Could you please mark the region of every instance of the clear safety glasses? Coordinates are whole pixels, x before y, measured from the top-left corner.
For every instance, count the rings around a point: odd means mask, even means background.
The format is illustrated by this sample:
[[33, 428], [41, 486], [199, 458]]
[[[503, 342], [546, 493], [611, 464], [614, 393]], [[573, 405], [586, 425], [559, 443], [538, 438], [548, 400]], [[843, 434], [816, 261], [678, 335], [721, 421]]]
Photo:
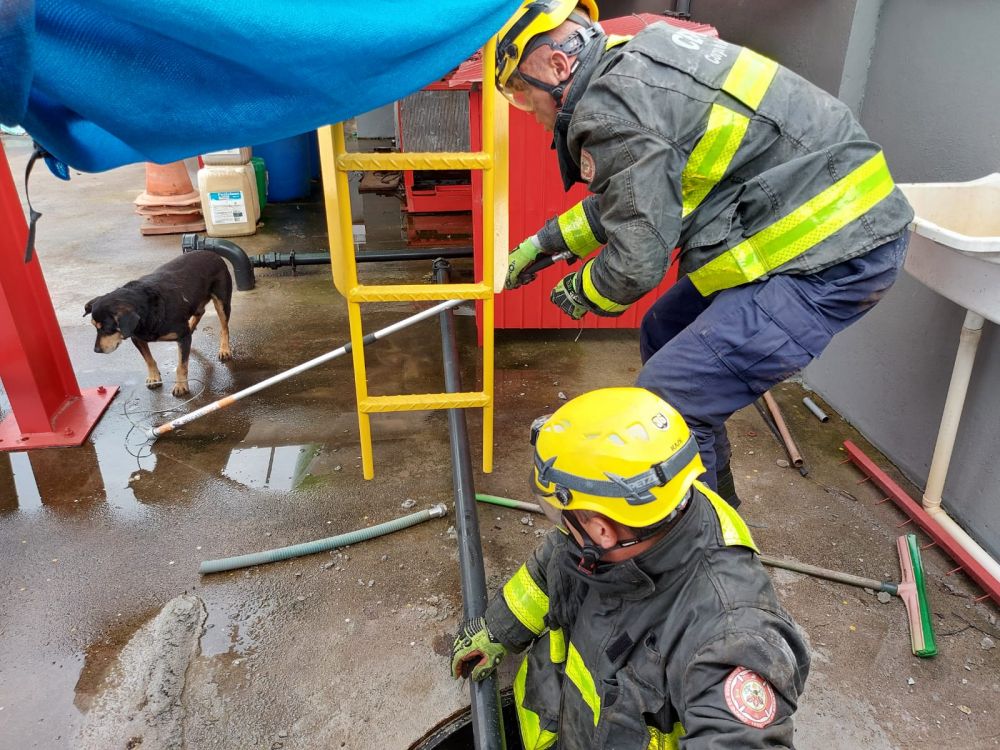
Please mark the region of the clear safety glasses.
[[530, 113], [534, 111], [530, 96], [531, 85], [523, 78], [521, 73], [515, 69], [504, 85], [499, 87], [500, 92], [508, 101], [513, 106], [525, 112]]

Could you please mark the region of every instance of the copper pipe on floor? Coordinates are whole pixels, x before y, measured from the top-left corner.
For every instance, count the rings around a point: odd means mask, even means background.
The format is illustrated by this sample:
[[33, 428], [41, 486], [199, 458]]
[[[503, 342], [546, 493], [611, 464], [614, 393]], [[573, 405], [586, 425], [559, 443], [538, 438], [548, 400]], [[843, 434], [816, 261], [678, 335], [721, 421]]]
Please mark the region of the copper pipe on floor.
[[795, 442], [791, 435], [780, 410], [776, 402], [770, 392], [765, 392], [762, 397], [767, 408], [781, 437], [783, 443], [791, 463], [794, 467], [799, 468], [803, 466], [804, 462]]

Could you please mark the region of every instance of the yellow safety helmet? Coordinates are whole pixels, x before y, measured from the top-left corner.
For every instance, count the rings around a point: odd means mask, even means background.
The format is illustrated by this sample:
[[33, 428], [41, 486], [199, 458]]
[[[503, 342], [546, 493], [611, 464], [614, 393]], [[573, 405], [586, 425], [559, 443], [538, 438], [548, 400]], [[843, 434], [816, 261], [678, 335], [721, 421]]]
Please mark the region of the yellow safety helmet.
[[[522, 59], [541, 43], [545, 42], [556, 48], [564, 49], [568, 54], [576, 54], [586, 43], [589, 37], [580, 37], [578, 42], [570, 42], [569, 49], [545, 36], [533, 45], [532, 39], [555, 29], [571, 18], [582, 26], [589, 27], [597, 22], [599, 13], [595, 0], [525, 0], [517, 11], [500, 30], [496, 37], [496, 87], [510, 102], [519, 108], [526, 109], [523, 98], [518, 96], [525, 83], [517, 69]], [[577, 6], [582, 6], [589, 15], [589, 19], [576, 12]], [[536, 81], [530, 78], [527, 82], [537, 85]]]
[[704, 471], [697, 445], [681, 415], [657, 395], [643, 388], [619, 387], [595, 390], [572, 399], [551, 415], [540, 418], [532, 425], [532, 442], [535, 450], [533, 480], [535, 494], [556, 511], [579, 510], [595, 511], [628, 527], [643, 528], [655, 525], [671, 516], [688, 496], [693, 483]]

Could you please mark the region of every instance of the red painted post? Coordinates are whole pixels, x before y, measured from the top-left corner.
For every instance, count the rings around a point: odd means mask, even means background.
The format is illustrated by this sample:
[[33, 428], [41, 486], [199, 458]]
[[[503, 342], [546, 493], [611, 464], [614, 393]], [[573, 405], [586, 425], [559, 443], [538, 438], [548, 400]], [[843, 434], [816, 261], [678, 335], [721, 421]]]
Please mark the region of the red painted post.
[[118, 390], [117, 386], [80, 390], [72, 368], [36, 253], [28, 264], [24, 262], [27, 225], [4, 150], [0, 146], [0, 377], [13, 411], [0, 422], [0, 452], [33, 448], [81, 445]]

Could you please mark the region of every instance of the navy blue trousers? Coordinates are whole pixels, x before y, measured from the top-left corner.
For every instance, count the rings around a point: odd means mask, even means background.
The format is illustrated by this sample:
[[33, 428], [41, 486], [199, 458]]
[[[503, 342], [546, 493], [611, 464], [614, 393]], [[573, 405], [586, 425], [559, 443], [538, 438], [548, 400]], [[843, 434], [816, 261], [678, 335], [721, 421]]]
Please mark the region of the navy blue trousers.
[[644, 317], [639, 335], [643, 366], [636, 383], [659, 394], [683, 415], [698, 443], [706, 471], [703, 481], [716, 488], [716, 468], [728, 463], [731, 450], [724, 423], [736, 411], [754, 402], [761, 394], [802, 369], [825, 349], [832, 337], [868, 312], [894, 283], [905, 257], [909, 233], [866, 254], [811, 275], [776, 275], [764, 281], [722, 291], [704, 298], [685, 275], [656, 301]]

